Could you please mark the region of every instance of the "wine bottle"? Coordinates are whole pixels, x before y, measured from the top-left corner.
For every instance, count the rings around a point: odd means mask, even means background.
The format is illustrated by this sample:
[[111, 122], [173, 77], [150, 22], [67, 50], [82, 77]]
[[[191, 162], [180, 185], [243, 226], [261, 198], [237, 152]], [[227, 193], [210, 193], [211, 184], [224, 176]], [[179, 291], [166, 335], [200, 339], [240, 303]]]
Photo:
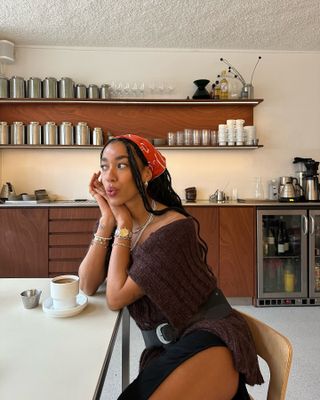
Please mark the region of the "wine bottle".
[[284, 241], [284, 246], [285, 254], [288, 254], [289, 252], [289, 238], [288, 231], [287, 231], [285, 222], [283, 222]]
[[276, 251], [275, 238], [273, 231], [271, 228], [269, 228], [268, 233], [267, 239], [268, 245], [268, 256], [274, 256], [276, 255]]
[[285, 251], [285, 239], [284, 234], [283, 223], [281, 220], [279, 223], [278, 239], [277, 248], [278, 255], [284, 255]]

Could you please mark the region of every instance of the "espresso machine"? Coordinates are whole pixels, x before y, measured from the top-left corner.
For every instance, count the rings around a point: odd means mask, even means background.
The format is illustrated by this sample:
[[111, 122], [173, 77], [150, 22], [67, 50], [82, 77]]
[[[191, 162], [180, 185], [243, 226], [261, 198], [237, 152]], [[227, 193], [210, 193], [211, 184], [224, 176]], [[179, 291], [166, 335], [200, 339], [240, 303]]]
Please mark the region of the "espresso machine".
[[293, 163], [297, 165], [297, 171], [299, 183], [303, 189], [303, 194], [305, 201], [319, 201], [320, 198], [319, 193], [319, 187], [318, 172], [319, 162], [314, 160], [311, 158], [307, 158], [295, 157]]

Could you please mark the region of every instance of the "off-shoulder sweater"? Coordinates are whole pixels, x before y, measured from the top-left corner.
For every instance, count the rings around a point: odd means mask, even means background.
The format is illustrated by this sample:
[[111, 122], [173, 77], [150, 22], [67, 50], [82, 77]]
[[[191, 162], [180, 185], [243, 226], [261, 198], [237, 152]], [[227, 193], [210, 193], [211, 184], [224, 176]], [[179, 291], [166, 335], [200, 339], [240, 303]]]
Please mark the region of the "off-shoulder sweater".
[[[264, 383], [259, 368], [256, 351], [250, 331], [245, 321], [236, 310], [232, 310], [230, 315], [219, 320], [201, 320], [190, 324], [191, 317], [196, 314], [199, 308], [208, 298], [210, 294], [217, 286], [217, 280], [208, 266], [202, 259], [196, 231], [196, 227], [192, 217], [176, 220], [152, 233], [143, 243], [135, 248], [132, 253], [132, 263], [129, 269], [129, 275], [143, 290], [145, 295], [128, 307], [130, 314], [136, 322], [139, 328], [144, 330], [155, 329], [160, 323], [169, 322], [175, 329], [180, 337], [196, 330], [204, 330], [212, 332], [222, 339], [232, 353], [235, 367], [239, 373], [243, 374], [247, 383], [251, 385]], [[144, 368], [148, 362], [164, 350], [160, 347], [154, 347], [143, 350], [140, 362], [140, 369]]]

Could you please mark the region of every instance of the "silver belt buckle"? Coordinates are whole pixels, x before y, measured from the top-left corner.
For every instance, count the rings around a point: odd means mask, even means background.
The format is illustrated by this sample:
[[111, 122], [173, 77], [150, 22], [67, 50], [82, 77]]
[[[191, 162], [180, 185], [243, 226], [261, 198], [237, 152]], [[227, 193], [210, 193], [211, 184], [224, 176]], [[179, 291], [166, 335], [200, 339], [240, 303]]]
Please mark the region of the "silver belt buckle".
[[171, 340], [167, 340], [164, 335], [166, 335], [162, 332], [162, 328], [163, 328], [170, 325], [167, 323], [163, 323], [159, 325], [158, 325], [156, 329], [156, 333], [157, 337], [162, 344], [168, 344], [172, 342], [172, 338]]

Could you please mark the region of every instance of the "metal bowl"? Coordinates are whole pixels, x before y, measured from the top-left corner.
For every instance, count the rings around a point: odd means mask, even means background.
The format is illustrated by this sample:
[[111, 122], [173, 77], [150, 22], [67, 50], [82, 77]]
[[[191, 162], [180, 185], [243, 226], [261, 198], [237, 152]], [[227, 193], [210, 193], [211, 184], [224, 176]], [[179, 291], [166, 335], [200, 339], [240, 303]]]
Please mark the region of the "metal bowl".
[[38, 289], [29, 289], [20, 293], [21, 298], [24, 306], [26, 309], [31, 309], [37, 307], [39, 303], [40, 298], [42, 291]]

